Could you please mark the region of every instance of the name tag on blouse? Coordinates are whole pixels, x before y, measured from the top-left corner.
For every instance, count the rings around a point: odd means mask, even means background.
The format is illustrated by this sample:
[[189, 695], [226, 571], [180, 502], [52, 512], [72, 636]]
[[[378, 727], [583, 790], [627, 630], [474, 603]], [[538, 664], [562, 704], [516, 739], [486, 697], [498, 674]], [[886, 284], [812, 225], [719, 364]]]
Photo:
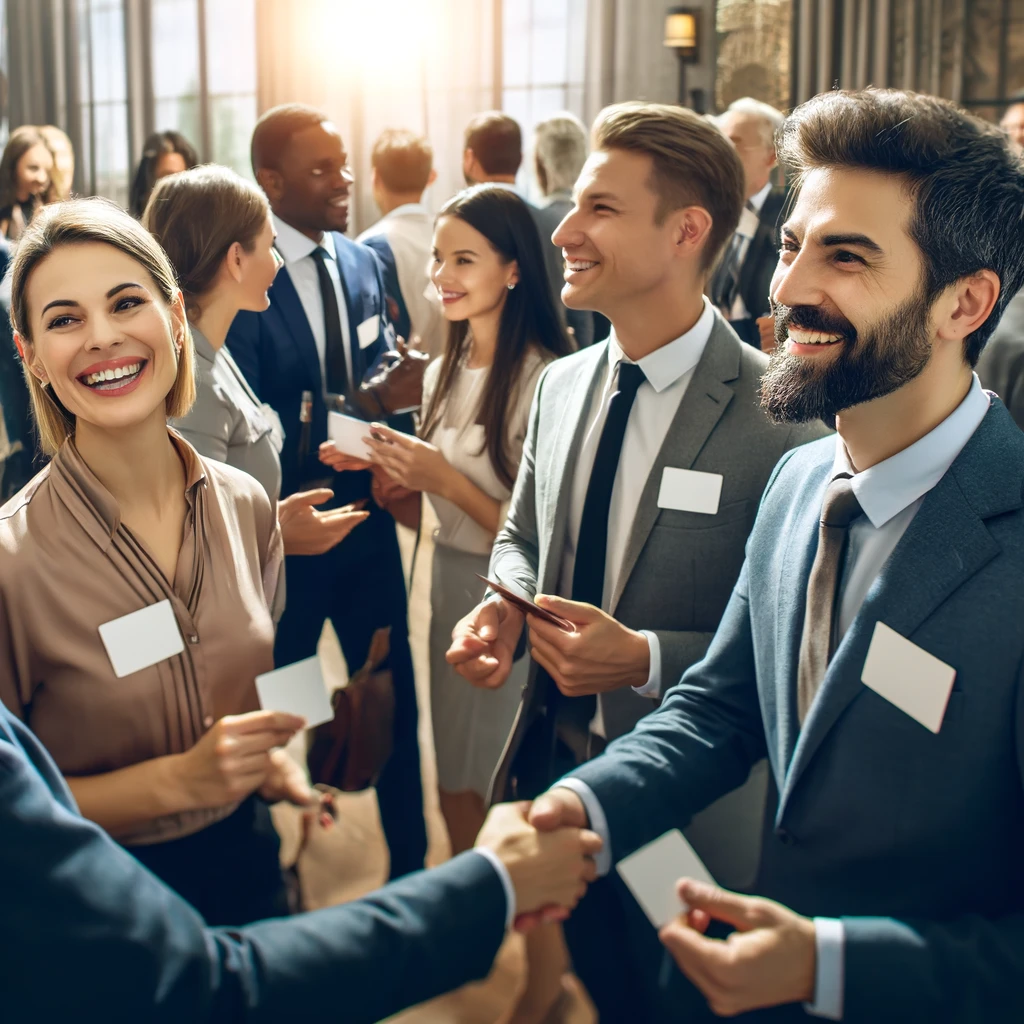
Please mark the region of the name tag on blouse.
[[166, 599], [157, 603], [98, 626], [99, 632], [117, 679], [122, 678], [149, 667], [184, 651], [184, 643], [170, 601]]

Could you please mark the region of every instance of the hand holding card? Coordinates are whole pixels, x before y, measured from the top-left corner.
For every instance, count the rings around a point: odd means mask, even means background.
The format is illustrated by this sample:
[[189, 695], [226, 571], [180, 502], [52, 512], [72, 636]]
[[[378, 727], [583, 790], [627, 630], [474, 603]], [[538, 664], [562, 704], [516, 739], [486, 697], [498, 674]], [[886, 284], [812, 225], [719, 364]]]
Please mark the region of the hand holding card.
[[526, 615], [534, 615], [568, 633], [576, 633], [576, 627], [572, 622], [542, 607], [526, 598], [519, 596], [503, 585], [480, 574], [476, 574], [479, 579], [486, 583], [496, 593]]

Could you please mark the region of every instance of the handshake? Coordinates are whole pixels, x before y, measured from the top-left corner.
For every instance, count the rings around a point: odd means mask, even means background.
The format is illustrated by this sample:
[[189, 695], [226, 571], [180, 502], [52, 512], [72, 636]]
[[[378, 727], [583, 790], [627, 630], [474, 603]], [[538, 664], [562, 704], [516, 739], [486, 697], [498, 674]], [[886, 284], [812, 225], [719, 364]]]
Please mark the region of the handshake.
[[587, 828], [587, 815], [579, 798], [569, 789], [557, 789], [544, 794], [535, 801], [499, 805], [492, 808], [476, 842], [477, 848], [487, 848], [501, 860], [509, 874], [516, 896], [516, 929], [525, 933], [540, 923], [565, 920], [584, 894], [588, 883], [598, 877], [594, 859], [602, 848], [602, 838]]

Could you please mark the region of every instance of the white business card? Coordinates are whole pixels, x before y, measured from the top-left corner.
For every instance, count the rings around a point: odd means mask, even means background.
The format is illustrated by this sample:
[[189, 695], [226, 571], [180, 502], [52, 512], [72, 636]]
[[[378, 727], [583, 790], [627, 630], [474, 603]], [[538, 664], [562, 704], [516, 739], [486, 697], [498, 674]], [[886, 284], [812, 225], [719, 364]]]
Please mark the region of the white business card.
[[330, 411], [328, 415], [328, 436], [339, 452], [368, 461], [372, 461], [372, 453], [364, 439], [370, 432], [370, 424], [360, 419], [336, 412]]
[[184, 649], [184, 643], [170, 601], [167, 599], [98, 626], [100, 636], [116, 676], [122, 678], [181, 653]]
[[257, 676], [255, 681], [261, 707], [265, 710], [285, 712], [304, 718], [308, 729], [333, 719], [334, 713], [325, 683], [319, 658], [315, 655], [311, 657]]
[[380, 316], [375, 314], [361, 323], [357, 326], [357, 338], [360, 349], [364, 349], [370, 346], [378, 339], [380, 332]]
[[621, 861], [617, 867], [618, 872], [655, 928], [659, 930], [688, 909], [678, 897], [677, 886], [680, 879], [687, 878], [715, 885], [715, 881], [696, 853], [679, 830], [675, 828]]
[[862, 682], [935, 734], [939, 732], [956, 675], [955, 669], [913, 643], [880, 621], [876, 625], [862, 671]]
[[664, 467], [658, 498], [658, 508], [715, 515], [718, 511], [724, 476], [720, 474], [696, 471], [670, 467]]

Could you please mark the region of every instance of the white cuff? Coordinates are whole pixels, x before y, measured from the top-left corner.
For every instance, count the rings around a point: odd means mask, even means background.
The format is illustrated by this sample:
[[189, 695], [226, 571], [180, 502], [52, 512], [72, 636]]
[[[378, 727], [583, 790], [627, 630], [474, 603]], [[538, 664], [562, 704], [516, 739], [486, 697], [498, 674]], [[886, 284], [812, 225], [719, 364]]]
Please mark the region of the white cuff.
[[514, 923], [517, 912], [515, 890], [509, 873], [506, 867], [499, 857], [491, 849], [484, 847], [477, 847], [472, 851], [483, 856], [491, 863], [499, 877], [505, 892], [506, 902], [506, 916], [505, 927], [506, 931], [510, 930]]
[[595, 857], [595, 861], [598, 877], [602, 877], [610, 873], [612, 861], [611, 843], [607, 821], [600, 803], [591, 788], [579, 779], [568, 777], [556, 783], [552, 788], [566, 788], [577, 794], [583, 803], [589, 819], [589, 829], [599, 835], [603, 843], [601, 851]]
[[844, 946], [845, 934], [841, 920], [829, 918], [814, 918], [816, 949], [815, 994], [813, 1003], [804, 1003], [804, 1009], [809, 1015], [840, 1021], [843, 1016], [844, 988]]
[[647, 682], [643, 686], [631, 688], [639, 695], [654, 698], [660, 698], [662, 686], [661, 673], [661, 661], [660, 642], [655, 633], [641, 629], [640, 633], [647, 639], [649, 647], [649, 674]]

